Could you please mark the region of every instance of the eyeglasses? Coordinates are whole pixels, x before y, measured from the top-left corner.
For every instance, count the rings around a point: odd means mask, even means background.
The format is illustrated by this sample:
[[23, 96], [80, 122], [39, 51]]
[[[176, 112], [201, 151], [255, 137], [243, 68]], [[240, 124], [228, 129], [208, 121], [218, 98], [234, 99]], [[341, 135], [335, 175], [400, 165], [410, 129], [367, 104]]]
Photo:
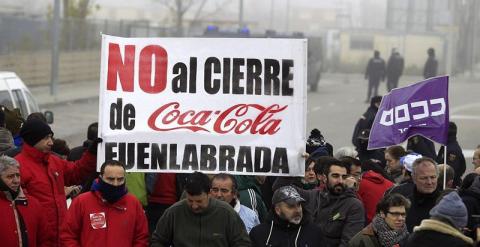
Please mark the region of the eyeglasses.
[[394, 212], [389, 212], [391, 211], [387, 212], [387, 213], [392, 215], [393, 216], [397, 218], [401, 216], [401, 217], [405, 218], [407, 214], [406, 213]]

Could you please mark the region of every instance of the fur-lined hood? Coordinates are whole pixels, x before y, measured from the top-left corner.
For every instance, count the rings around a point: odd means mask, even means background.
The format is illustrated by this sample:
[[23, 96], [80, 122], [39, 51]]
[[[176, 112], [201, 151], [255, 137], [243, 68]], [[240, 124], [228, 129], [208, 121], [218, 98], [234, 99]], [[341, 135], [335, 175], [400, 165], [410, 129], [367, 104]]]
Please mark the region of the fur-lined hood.
[[431, 219], [426, 219], [421, 222], [420, 226], [418, 226], [414, 227], [414, 232], [416, 232], [424, 230], [429, 230], [438, 232], [450, 235], [454, 237], [459, 238], [471, 245], [473, 245], [473, 240], [463, 234], [458, 230], [452, 226], [446, 223], [437, 220]]

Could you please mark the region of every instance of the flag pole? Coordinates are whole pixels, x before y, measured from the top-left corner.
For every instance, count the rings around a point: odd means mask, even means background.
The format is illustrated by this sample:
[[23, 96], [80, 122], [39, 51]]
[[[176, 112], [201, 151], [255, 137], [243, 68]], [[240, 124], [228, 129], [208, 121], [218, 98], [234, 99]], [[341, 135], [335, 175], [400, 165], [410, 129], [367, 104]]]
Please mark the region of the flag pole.
[[444, 172], [443, 177], [443, 190], [445, 190], [446, 186], [446, 178], [447, 162], [447, 147], [448, 146], [444, 145], [444, 169], [443, 174]]

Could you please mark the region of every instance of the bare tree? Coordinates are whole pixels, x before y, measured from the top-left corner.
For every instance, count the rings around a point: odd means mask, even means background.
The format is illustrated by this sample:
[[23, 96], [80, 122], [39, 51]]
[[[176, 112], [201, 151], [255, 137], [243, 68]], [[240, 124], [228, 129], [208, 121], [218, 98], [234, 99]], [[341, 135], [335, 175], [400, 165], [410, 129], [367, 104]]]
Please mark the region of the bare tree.
[[227, 4], [228, 0], [219, 1], [215, 1], [215, 7], [213, 11], [209, 11], [208, 13], [204, 13], [203, 9], [205, 5], [208, 0], [197, 1], [191, 0], [159, 0], [159, 2], [165, 6], [173, 13], [175, 17], [175, 21], [176, 35], [178, 36], [182, 36], [185, 34], [184, 29], [184, 17], [186, 13], [190, 10], [194, 9], [194, 5], [199, 5], [195, 12], [192, 22], [195, 22], [204, 18], [212, 15], [219, 12]]

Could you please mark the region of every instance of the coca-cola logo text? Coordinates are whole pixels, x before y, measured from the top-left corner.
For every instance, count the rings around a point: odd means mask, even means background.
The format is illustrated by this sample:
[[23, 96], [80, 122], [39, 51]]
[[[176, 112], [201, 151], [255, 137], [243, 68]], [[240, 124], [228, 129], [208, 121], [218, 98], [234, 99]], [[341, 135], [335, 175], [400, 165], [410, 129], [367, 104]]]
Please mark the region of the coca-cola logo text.
[[160, 107], [152, 113], [148, 120], [148, 125], [152, 130], [159, 131], [170, 131], [180, 129], [187, 129], [195, 132], [199, 131], [214, 132], [220, 134], [226, 134], [230, 133], [241, 134], [246, 133], [264, 135], [272, 135], [276, 133], [280, 130], [280, 126], [282, 119], [274, 117], [280, 112], [286, 109], [288, 105], [282, 106], [275, 104], [265, 106], [258, 104], [236, 104], [224, 110], [192, 110], [182, 109], [180, 103], [176, 102], [171, 102]]

